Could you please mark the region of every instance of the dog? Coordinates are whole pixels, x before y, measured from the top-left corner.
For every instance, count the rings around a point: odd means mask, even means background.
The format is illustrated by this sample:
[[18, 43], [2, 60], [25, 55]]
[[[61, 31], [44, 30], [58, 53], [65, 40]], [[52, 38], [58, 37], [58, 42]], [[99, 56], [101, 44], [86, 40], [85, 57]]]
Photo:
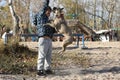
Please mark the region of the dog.
[[49, 23], [48, 23], [44, 25], [48, 25], [55, 28], [58, 33], [63, 34], [63, 36], [66, 38], [63, 40], [62, 49], [59, 53], [63, 53], [66, 49], [67, 46], [71, 44], [72, 44], [73, 40], [73, 37], [71, 29], [69, 28], [66, 21], [64, 17], [63, 10], [65, 8], [58, 8], [54, 7], [53, 10], [55, 17], [55, 19]]

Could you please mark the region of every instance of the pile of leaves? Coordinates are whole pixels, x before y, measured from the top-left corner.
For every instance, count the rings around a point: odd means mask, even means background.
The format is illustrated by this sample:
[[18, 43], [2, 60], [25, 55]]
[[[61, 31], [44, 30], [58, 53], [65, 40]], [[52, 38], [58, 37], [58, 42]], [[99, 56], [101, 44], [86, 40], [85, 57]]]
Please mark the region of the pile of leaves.
[[5, 46], [1, 40], [0, 43], [0, 73], [3, 74], [28, 74], [32, 72], [35, 72], [36, 66], [37, 53], [35, 51], [31, 51], [28, 47], [21, 45], [20, 46], [18, 41], [14, 41], [10, 40], [12, 41], [8, 42]]

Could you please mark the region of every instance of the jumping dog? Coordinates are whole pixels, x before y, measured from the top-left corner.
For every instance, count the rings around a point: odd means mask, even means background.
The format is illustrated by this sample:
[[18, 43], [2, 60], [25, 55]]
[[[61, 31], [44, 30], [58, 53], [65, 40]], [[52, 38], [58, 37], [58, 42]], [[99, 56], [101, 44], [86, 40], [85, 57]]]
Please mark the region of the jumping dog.
[[63, 53], [66, 49], [67, 46], [71, 44], [72, 44], [73, 40], [72, 32], [70, 28], [68, 26], [66, 21], [64, 17], [63, 10], [63, 8], [58, 8], [54, 7], [53, 10], [55, 17], [55, 19], [49, 23], [48, 23], [44, 25], [48, 25], [55, 28], [58, 33], [63, 34], [63, 35], [65, 39], [63, 40], [62, 49], [59, 53]]

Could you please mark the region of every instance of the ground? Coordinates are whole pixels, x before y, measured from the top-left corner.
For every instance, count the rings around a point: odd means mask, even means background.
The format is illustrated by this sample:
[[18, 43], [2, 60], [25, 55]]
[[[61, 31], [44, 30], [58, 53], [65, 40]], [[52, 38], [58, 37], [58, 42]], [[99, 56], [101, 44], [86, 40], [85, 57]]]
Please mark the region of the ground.
[[[68, 47], [64, 55], [69, 54], [69, 55], [74, 54], [78, 56], [81, 55], [88, 57], [88, 61], [86, 66], [82, 67], [78, 64], [74, 64], [70, 61], [68, 60], [66, 64], [67, 64], [66, 66], [62, 66], [58, 68], [57, 67], [54, 69], [55, 73], [54, 75], [50, 75], [45, 77], [33, 77], [26, 75], [28, 76], [22, 75], [0, 75], [0, 80], [120, 80], [120, 42], [85, 42], [85, 46], [89, 47], [87, 48], [89, 49], [81, 49], [81, 42], [79, 48], [75, 48], [75, 43], [69, 46]], [[61, 48], [61, 42], [53, 42], [53, 52], [58, 52]], [[23, 44], [28, 45], [29, 43], [29, 47], [33, 49], [37, 49], [37, 43], [35, 42], [28, 42]], [[19, 43], [22, 44], [24, 43]]]

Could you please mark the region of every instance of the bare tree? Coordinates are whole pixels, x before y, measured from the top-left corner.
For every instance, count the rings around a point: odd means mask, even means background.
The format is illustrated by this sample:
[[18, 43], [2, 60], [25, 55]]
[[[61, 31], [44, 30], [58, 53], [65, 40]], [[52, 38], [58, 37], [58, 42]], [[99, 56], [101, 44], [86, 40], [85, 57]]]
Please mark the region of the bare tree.
[[13, 35], [16, 35], [18, 33], [19, 27], [19, 18], [16, 13], [14, 9], [12, 1], [14, 0], [9, 0], [9, 7], [13, 20]]
[[41, 0], [30, 0], [31, 8], [32, 12], [37, 13], [40, 9], [42, 5], [42, 4]]
[[[116, 0], [110, 0], [105, 2], [104, 4], [105, 4], [104, 7], [105, 7], [105, 9], [107, 10], [108, 13], [108, 28], [112, 28], [112, 19], [113, 19], [113, 15], [114, 15], [115, 7], [116, 7]], [[105, 4], [106, 3], [106, 4]]]

